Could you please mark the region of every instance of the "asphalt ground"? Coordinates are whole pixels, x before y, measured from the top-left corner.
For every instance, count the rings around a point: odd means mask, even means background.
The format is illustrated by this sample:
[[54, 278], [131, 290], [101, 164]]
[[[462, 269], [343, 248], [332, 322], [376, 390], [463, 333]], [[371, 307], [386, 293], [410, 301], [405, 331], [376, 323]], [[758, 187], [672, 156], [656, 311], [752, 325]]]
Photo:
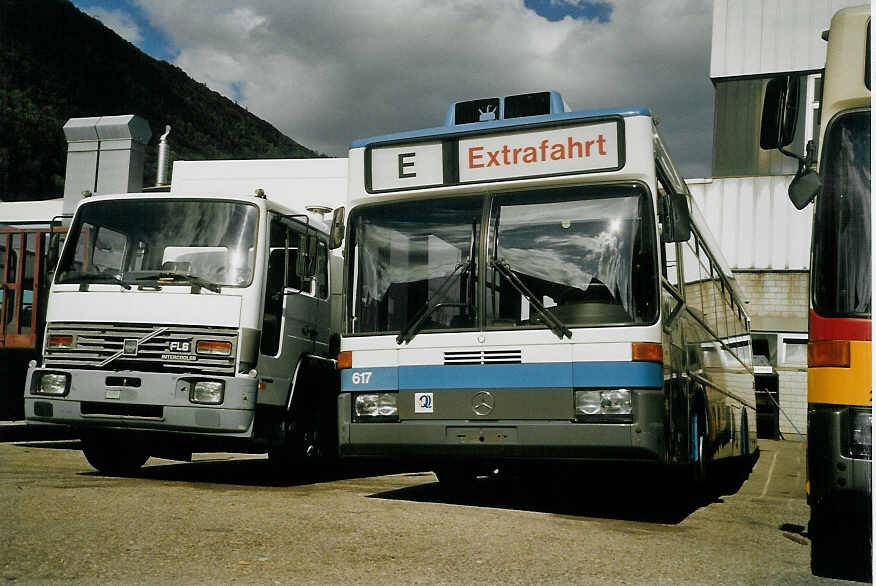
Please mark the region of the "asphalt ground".
[[[761, 455], [750, 475], [728, 482], [714, 494], [693, 497], [635, 470], [621, 476], [589, 468], [577, 475], [547, 468], [541, 476], [510, 480], [484, 478], [464, 494], [446, 494], [430, 471], [403, 468], [391, 463], [351, 463], [317, 480], [276, 477], [265, 457], [202, 453], [191, 464], [154, 459], [131, 477], [105, 477], [88, 467], [77, 440], [31, 437], [0, 446], [0, 581], [31, 584], [205, 584], [210, 583], [295, 584], [841, 584], [846, 582], [815, 577], [809, 573], [808, 516], [803, 483], [804, 444], [799, 441], [761, 441]], [[3, 437], [40, 432], [7, 424]]]

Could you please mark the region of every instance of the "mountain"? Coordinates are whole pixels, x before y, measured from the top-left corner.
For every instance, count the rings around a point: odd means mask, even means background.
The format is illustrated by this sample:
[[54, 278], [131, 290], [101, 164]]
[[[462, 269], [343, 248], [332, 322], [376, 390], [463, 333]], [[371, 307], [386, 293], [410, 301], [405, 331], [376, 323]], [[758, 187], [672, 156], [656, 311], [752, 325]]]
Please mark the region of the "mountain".
[[166, 124], [171, 124], [171, 160], [271, 158], [305, 158], [321, 156], [291, 139], [268, 123], [189, 76], [176, 66], [151, 58], [93, 18], [81, 12], [68, 0], [0, 0], [0, 200], [7, 201], [44, 199], [62, 196], [67, 149], [62, 127], [69, 118], [109, 115], [138, 114], [150, 122], [153, 136], [147, 149], [143, 185], [151, 185], [155, 179], [157, 144]]

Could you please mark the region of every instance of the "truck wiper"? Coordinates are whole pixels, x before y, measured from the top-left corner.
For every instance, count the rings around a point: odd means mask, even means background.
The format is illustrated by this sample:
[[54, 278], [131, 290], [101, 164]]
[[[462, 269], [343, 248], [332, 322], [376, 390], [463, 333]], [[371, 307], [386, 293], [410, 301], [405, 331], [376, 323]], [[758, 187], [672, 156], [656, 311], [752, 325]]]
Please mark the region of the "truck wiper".
[[203, 288], [217, 293], [221, 293], [221, 287], [217, 284], [196, 275], [186, 273], [168, 272], [163, 272], [152, 275], [149, 275], [137, 278], [136, 281], [148, 281], [152, 280], [165, 281], [167, 280], [187, 282], [198, 288]]
[[420, 330], [427, 317], [428, 317], [438, 309], [442, 307], [458, 307], [469, 308], [468, 302], [464, 303], [442, 303], [441, 301], [445, 296], [447, 291], [452, 283], [456, 281], [454, 277], [458, 274], [460, 276], [470, 269], [473, 263], [472, 258], [457, 265], [442, 285], [426, 303], [421, 308], [415, 315], [404, 327], [396, 339], [397, 344], [408, 343], [413, 339]]
[[517, 291], [526, 298], [529, 303], [542, 317], [553, 332], [556, 335], [562, 340], [565, 336], [572, 339], [572, 332], [564, 323], [546, 309], [543, 305], [525, 285], [514, 272], [506, 261], [502, 259], [494, 258], [490, 260], [490, 266], [502, 274]]
[[112, 274], [90, 273], [79, 273], [74, 276], [65, 278], [65, 280], [78, 281], [84, 285], [88, 283], [109, 282], [119, 285], [125, 289], [130, 290], [132, 286], [131, 284], [117, 276]]

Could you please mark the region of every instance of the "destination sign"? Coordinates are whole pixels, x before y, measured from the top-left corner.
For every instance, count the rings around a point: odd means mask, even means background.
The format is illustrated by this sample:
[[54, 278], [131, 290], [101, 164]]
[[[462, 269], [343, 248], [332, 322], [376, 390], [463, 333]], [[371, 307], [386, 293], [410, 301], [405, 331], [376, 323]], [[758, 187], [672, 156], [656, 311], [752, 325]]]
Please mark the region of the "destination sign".
[[459, 179], [462, 183], [476, 181], [516, 178], [528, 176], [590, 171], [617, 168], [618, 162], [617, 122], [597, 124], [507, 135], [480, 136], [459, 141]]
[[370, 180], [366, 186], [370, 192], [390, 191], [489, 181], [496, 181], [561, 174], [582, 173], [619, 169], [622, 165], [622, 136], [619, 120], [610, 121], [501, 134], [474, 135], [438, 142], [427, 142], [371, 148], [366, 164], [370, 171]]

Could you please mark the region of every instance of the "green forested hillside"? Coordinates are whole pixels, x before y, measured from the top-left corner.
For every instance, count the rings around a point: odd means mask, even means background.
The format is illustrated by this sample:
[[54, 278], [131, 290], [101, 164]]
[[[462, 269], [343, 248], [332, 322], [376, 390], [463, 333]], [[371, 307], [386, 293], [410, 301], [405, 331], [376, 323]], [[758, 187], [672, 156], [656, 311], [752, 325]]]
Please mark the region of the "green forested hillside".
[[302, 158], [319, 156], [238, 105], [191, 78], [176, 66], [151, 58], [94, 19], [81, 12], [67, 0], [0, 0], [0, 201], [45, 199], [62, 195], [67, 148], [62, 127], [68, 118], [107, 115], [138, 114], [150, 122], [153, 136], [146, 153], [145, 186], [154, 183], [157, 142], [166, 124], [171, 124], [172, 159], [273, 158]]

